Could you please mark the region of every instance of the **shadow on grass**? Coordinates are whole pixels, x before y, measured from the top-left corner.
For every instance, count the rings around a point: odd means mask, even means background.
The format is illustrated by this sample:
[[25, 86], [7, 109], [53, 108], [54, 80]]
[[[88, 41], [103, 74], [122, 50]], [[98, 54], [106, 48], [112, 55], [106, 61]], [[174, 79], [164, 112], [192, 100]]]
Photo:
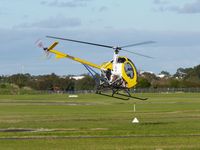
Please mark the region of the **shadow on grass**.
[[175, 122], [147, 122], [143, 123], [140, 123], [140, 125], [164, 125], [173, 124]]

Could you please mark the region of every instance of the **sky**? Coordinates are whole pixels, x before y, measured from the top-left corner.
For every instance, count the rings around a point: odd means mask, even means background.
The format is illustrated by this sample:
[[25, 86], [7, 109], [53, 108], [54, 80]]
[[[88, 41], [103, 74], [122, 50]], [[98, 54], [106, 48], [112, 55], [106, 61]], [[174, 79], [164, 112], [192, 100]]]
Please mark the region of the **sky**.
[[[0, 0], [0, 17], [1, 21], [0, 26], [0, 75], [9, 75], [19, 73], [29, 73], [34, 75], [54, 73], [61, 75], [67, 75], [72, 74], [77, 75], [87, 73], [82, 64], [66, 59], [56, 60], [53, 55], [46, 59], [42, 50], [37, 47], [35, 43], [39, 39], [47, 47], [56, 40], [45, 38], [48, 35], [74, 39], [115, 46], [121, 46], [146, 41], [155, 41], [155, 44], [142, 45], [135, 47], [127, 48], [127, 50], [140, 53], [154, 57], [153, 60], [124, 52], [120, 52], [120, 55], [130, 58], [134, 63], [138, 70], [143, 71], [150, 71], [158, 73], [164, 70], [174, 74], [179, 67], [185, 68], [194, 66], [200, 64], [200, 0], [123, 0], [33, 0], [19, 0], [15, 1], [11, 0]], [[104, 48], [63, 41], [59, 41], [59, 45], [55, 48], [70, 55], [82, 58], [97, 64], [111, 60], [113, 56], [113, 50]]]

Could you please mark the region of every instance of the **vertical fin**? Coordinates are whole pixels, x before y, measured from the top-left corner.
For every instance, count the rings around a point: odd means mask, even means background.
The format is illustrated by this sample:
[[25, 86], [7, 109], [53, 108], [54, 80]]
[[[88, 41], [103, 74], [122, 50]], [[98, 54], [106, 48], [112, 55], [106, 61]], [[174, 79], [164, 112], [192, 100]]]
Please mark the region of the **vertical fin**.
[[54, 42], [49, 48], [48, 46], [48, 51], [53, 49], [58, 43], [59, 42]]

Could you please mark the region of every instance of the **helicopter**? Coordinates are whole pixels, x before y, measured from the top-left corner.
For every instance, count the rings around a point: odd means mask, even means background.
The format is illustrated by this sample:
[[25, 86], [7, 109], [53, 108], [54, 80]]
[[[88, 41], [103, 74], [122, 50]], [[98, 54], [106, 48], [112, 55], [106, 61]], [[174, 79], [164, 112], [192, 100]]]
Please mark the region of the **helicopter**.
[[[130, 92], [130, 89], [136, 86], [137, 84], [138, 75], [137, 70], [133, 62], [127, 57], [123, 56], [119, 56], [119, 52], [122, 51], [128, 52], [137, 55], [148, 58], [153, 58], [153, 57], [127, 50], [125, 48], [142, 45], [147, 44], [156, 43], [153, 41], [148, 41], [121, 46], [114, 46], [99, 44], [77, 40], [70, 39], [66, 38], [51, 36], [46, 36], [46, 38], [51, 38], [51, 39], [67, 41], [90, 45], [107, 48], [112, 49], [114, 51], [112, 60], [105, 62], [99, 65], [77, 57], [72, 56], [54, 49], [58, 44], [60, 42], [56, 41], [53, 44], [48, 47], [44, 47], [42, 43], [40, 41], [38, 44], [39, 47], [42, 48], [47, 55], [51, 53], [55, 54], [56, 58], [59, 59], [63, 58], [67, 58], [80, 63], [84, 66], [94, 79], [96, 83], [96, 94], [98, 94], [111, 97], [126, 100], [130, 100], [128, 99], [133, 98], [141, 100], [146, 100], [149, 98], [141, 98], [132, 96]], [[104, 91], [110, 91], [110, 89], [112, 93], [111, 95]], [[96, 72], [95, 69], [97, 69], [101, 72], [99, 73]]]

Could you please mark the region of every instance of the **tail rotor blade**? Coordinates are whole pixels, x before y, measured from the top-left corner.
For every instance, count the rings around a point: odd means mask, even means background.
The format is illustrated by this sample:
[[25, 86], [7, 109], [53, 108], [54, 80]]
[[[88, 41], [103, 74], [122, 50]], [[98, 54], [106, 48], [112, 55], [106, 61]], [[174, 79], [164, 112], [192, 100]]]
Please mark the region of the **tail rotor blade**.
[[36, 41], [35, 44], [38, 48], [44, 48], [44, 47], [43, 43], [41, 39], [40, 39]]

